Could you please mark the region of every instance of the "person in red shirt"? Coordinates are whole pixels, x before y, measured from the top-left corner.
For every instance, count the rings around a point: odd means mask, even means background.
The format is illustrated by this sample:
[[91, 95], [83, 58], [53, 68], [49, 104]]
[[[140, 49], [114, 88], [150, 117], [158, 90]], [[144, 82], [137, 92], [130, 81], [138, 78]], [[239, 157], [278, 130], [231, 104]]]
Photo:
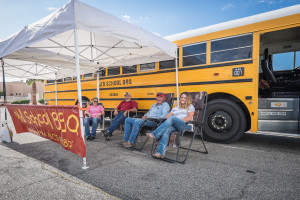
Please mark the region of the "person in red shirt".
[[[104, 115], [104, 108], [100, 105], [98, 105], [98, 98], [96, 97], [94, 98], [93, 99], [93, 103], [85, 113], [86, 117], [85, 116], [84, 122], [86, 138], [89, 140], [94, 140], [96, 136], [96, 131], [98, 123], [102, 122], [101, 121], [101, 116]], [[89, 124], [92, 123], [92, 132], [90, 135], [90, 131]]]
[[131, 100], [131, 96], [129, 92], [127, 92], [123, 95], [125, 96], [125, 100], [124, 100], [115, 108], [114, 113], [115, 116], [112, 122], [112, 123], [108, 129], [104, 131], [104, 135], [106, 138], [106, 140], [110, 140], [113, 131], [119, 127], [124, 122], [127, 117], [129, 112], [136, 112], [137, 108], [138, 107], [137, 102]]

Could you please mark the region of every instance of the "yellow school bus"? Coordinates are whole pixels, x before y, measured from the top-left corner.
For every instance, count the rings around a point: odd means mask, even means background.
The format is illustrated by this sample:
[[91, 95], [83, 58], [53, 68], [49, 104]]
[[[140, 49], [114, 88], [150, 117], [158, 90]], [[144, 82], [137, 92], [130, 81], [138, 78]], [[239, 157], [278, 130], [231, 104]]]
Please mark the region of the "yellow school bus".
[[[278, 10], [185, 32], [166, 37], [178, 45], [179, 83], [179, 92], [208, 91], [208, 105], [205, 119], [204, 132], [206, 138], [217, 142], [228, 143], [236, 141], [246, 132], [282, 135], [293, 137], [299, 137], [299, 124], [300, 58], [300, 4]], [[100, 87], [99, 97], [107, 111], [116, 107], [123, 98], [124, 92], [130, 92], [133, 100], [138, 101], [138, 111], [147, 111], [155, 101], [156, 92], [176, 93], [175, 59], [154, 63], [141, 63], [134, 66], [119, 66], [104, 69], [100, 74]], [[54, 81], [48, 81], [45, 86], [45, 100], [50, 105], [55, 105], [56, 101], [55, 86], [57, 90], [57, 101], [59, 105], [73, 105], [77, 103], [76, 80], [71, 77], [58, 80], [56, 86]], [[82, 78], [82, 99], [87, 101], [96, 96], [97, 87], [96, 74], [84, 74]]]

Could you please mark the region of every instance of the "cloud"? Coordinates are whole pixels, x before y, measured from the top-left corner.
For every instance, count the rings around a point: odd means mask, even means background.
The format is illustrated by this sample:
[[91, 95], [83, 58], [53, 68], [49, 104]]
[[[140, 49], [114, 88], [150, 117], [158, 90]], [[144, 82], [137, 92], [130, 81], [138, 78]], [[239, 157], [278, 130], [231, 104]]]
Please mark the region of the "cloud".
[[[272, 4], [276, 4], [276, 1], [274, 0], [259, 0], [258, 3], [266, 3], [270, 5]], [[282, 2], [284, 1], [280, 1], [280, 3]]]
[[132, 23], [131, 20], [131, 16], [130, 16], [126, 14], [121, 16], [123, 19], [124, 20], [130, 23]]
[[140, 16], [139, 19], [142, 20], [149, 20], [149, 17]]
[[52, 7], [48, 7], [47, 10], [50, 11], [54, 11], [58, 9], [59, 8]]
[[222, 11], [226, 10], [233, 7], [235, 6], [231, 3], [229, 3], [227, 4], [221, 8], [221, 12]]
[[147, 17], [143, 16], [140, 16], [136, 19], [135, 19], [130, 16], [126, 14], [125, 14], [121, 16], [123, 20], [124, 20], [130, 23], [137, 24], [142, 22], [145, 21], [149, 20], [149, 17], [145, 16]]

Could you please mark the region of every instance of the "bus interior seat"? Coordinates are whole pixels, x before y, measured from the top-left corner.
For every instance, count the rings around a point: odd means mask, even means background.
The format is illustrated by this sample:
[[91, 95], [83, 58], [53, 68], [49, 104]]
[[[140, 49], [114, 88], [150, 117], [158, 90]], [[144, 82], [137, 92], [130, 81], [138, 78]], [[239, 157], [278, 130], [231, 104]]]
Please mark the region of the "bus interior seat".
[[276, 84], [277, 83], [277, 79], [276, 79], [274, 74], [273, 71], [273, 67], [269, 65], [271, 64], [272, 66], [271, 56], [268, 55], [268, 49], [267, 47], [264, 51], [264, 57], [263, 55], [264, 59], [261, 61], [261, 65], [263, 73], [265, 76], [267, 80], [270, 84], [272, 86]]

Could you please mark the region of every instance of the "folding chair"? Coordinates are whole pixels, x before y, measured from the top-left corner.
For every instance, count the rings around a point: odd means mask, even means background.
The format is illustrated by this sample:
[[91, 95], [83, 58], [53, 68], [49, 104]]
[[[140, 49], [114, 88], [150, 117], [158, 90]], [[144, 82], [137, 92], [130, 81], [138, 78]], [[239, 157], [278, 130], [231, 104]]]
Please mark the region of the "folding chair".
[[[194, 130], [184, 130], [177, 132], [171, 133], [167, 150], [166, 155], [162, 160], [169, 162], [177, 162], [183, 164], [186, 162], [190, 150], [196, 152], [208, 154], [208, 152], [203, 139], [202, 127], [203, 125], [206, 110], [207, 102], [207, 94], [204, 90], [204, 92], [192, 92], [190, 93], [193, 99], [193, 103], [195, 110], [194, 116], [192, 121], [186, 123], [189, 124], [193, 124]], [[205, 151], [196, 150], [191, 148], [196, 135], [199, 135]], [[159, 144], [159, 140], [155, 141], [154, 139], [151, 151], [152, 156], [155, 152]], [[175, 152], [169, 149], [174, 147], [177, 148]], [[168, 156], [173, 154], [173, 158], [175, 155], [175, 159]], [[191, 134], [188, 138], [187, 134]], [[181, 153], [184, 149], [185, 153]]]
[[[153, 131], [166, 119], [162, 119], [148, 118], [148, 119], [144, 121], [140, 128], [139, 133], [132, 149], [132, 150], [135, 149], [139, 151], [143, 151], [142, 150], [147, 142], [148, 142], [149, 138], [146, 136], [146, 132], [149, 131]], [[174, 101], [174, 93], [166, 93], [165, 96], [166, 99], [165, 102], [169, 103], [170, 109], [172, 109]], [[144, 125], [147, 120], [151, 121], [155, 123], [155, 125], [154, 127], [150, 127], [144, 126]]]

